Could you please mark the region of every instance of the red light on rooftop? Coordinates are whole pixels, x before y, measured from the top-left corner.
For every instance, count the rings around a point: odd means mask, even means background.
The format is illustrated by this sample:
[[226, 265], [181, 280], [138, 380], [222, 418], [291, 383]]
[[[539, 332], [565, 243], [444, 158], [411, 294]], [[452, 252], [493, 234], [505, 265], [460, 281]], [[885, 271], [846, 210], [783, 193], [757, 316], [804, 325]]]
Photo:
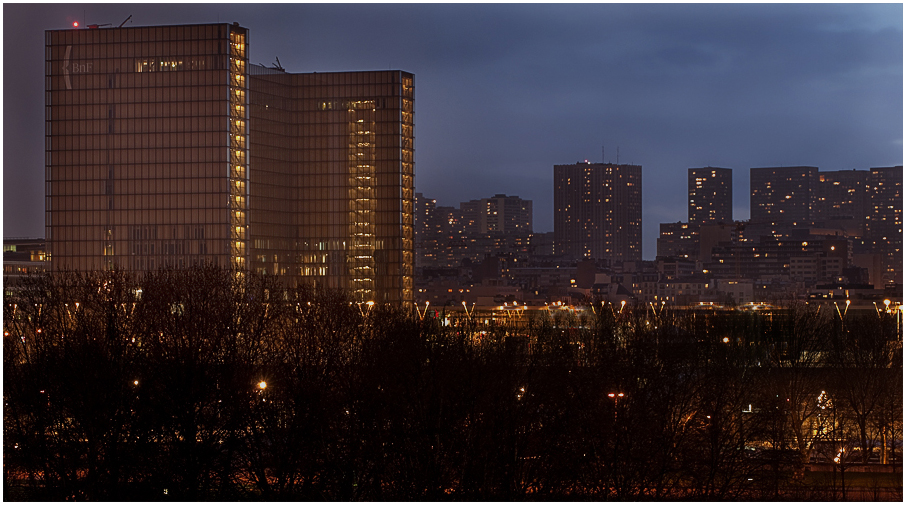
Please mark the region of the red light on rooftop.
[[76, 28], [79, 26], [79, 22], [78, 21], [74, 21], [73, 23], [73, 27]]

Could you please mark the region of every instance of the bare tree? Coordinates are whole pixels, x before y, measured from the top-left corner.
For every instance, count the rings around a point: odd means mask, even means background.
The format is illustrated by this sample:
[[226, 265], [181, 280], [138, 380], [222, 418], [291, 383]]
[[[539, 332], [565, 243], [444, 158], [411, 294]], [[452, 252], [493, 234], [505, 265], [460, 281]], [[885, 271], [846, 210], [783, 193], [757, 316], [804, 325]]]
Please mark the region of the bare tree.
[[838, 405], [846, 409], [857, 429], [856, 442], [862, 464], [867, 463], [874, 446], [881, 441], [884, 423], [875, 423], [884, 417], [882, 410], [883, 403], [895, 386], [895, 367], [902, 368], [902, 361], [897, 359], [898, 344], [884, 328], [885, 323], [890, 323], [892, 318], [876, 317], [872, 315], [867, 317], [852, 317], [848, 320], [840, 318], [831, 348], [831, 355], [833, 360], [834, 392]]
[[799, 467], [796, 474], [801, 478], [803, 466], [808, 463], [809, 454], [815, 438], [813, 423], [820, 409], [817, 399], [826, 386], [822, 371], [825, 360], [824, 348], [831, 330], [831, 310], [822, 311], [820, 306], [792, 302], [778, 311], [771, 314], [765, 341], [770, 377], [770, 386], [775, 394], [776, 407], [784, 412], [792, 447], [799, 452]]
[[[120, 272], [51, 274], [32, 278], [4, 304], [4, 476], [6, 489], [30, 489], [24, 497], [54, 500], [73, 499], [291, 500], [736, 499], [765, 498], [758, 489], [769, 481], [774, 498], [787, 489], [786, 468], [800, 468], [817, 442], [852, 440], [866, 454], [873, 438], [886, 447], [902, 434], [900, 350], [866, 324], [844, 332], [815, 307], [796, 306], [761, 314], [687, 312], [660, 306], [594, 304], [584, 309], [554, 310], [530, 316], [517, 311], [480, 318], [469, 312], [418, 312], [399, 307], [355, 303], [343, 292], [282, 285], [280, 278], [201, 265], [185, 269], [163, 269], [134, 279]], [[771, 448], [755, 458], [752, 449], [766, 440]], [[853, 384], [830, 381], [840, 369]], [[826, 415], [832, 397], [838, 417]], [[787, 465], [784, 450], [796, 457]]]

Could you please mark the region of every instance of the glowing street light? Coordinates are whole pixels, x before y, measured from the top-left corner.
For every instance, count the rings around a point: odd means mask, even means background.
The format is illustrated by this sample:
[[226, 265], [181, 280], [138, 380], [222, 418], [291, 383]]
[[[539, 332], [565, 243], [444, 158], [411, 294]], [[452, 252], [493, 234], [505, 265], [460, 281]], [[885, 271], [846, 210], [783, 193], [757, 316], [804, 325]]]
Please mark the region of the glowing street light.
[[267, 385], [266, 381], [261, 380], [257, 385], [260, 390], [262, 390], [266, 389]]
[[[368, 301], [366, 302], [357, 302], [357, 305], [359, 309], [361, 315], [364, 317], [368, 314], [369, 314], [373, 307], [374, 303], [374, 301]], [[361, 308], [363, 304], [368, 306], [367, 312]], [[350, 304], [351, 306], [351, 301]]]
[[418, 307], [417, 303], [415, 304], [416, 310], [419, 316], [420, 322], [424, 318], [427, 312], [428, 308], [430, 304], [430, 301], [426, 301], [426, 305], [424, 311], [420, 311]]
[[608, 396], [609, 397], [614, 400], [614, 420], [616, 423], [617, 417], [617, 408], [619, 400], [620, 399], [621, 399], [625, 396], [624, 393], [620, 392], [621, 393], [609, 393]]

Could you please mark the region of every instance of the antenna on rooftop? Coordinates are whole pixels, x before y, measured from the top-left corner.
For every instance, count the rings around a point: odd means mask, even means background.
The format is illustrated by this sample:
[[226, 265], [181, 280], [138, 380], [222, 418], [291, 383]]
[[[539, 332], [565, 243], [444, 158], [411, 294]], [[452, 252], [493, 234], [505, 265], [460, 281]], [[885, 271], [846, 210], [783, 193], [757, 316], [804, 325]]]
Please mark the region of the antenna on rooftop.
[[273, 68], [278, 70], [280, 71], [284, 71], [285, 73], [285, 70], [281, 65], [278, 57], [276, 57], [275, 56], [276, 62], [273, 66]]
[[117, 27], [120, 28], [128, 21], [132, 18], [132, 16], [131, 14]]

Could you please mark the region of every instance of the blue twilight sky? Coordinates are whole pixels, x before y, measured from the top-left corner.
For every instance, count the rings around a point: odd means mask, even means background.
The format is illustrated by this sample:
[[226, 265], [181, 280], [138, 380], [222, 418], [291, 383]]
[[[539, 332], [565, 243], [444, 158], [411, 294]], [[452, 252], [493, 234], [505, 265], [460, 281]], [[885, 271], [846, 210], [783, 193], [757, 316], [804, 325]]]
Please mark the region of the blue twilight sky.
[[643, 165], [643, 256], [654, 258], [659, 223], [686, 220], [686, 169], [712, 165], [734, 169], [734, 218], [748, 219], [749, 167], [812, 164], [823, 172], [903, 164], [903, 4], [415, 4], [3, 4], [4, 163], [3, 176], [3, 236], [44, 236], [43, 95], [43, 30], [71, 27], [72, 21], [119, 24], [131, 14], [130, 26], [237, 21], [250, 29], [251, 62], [271, 65], [277, 56], [289, 72], [403, 69], [416, 75], [416, 190], [446, 206], [503, 192], [533, 200], [535, 231], [553, 230], [553, 165], [583, 161], [618, 161]]

